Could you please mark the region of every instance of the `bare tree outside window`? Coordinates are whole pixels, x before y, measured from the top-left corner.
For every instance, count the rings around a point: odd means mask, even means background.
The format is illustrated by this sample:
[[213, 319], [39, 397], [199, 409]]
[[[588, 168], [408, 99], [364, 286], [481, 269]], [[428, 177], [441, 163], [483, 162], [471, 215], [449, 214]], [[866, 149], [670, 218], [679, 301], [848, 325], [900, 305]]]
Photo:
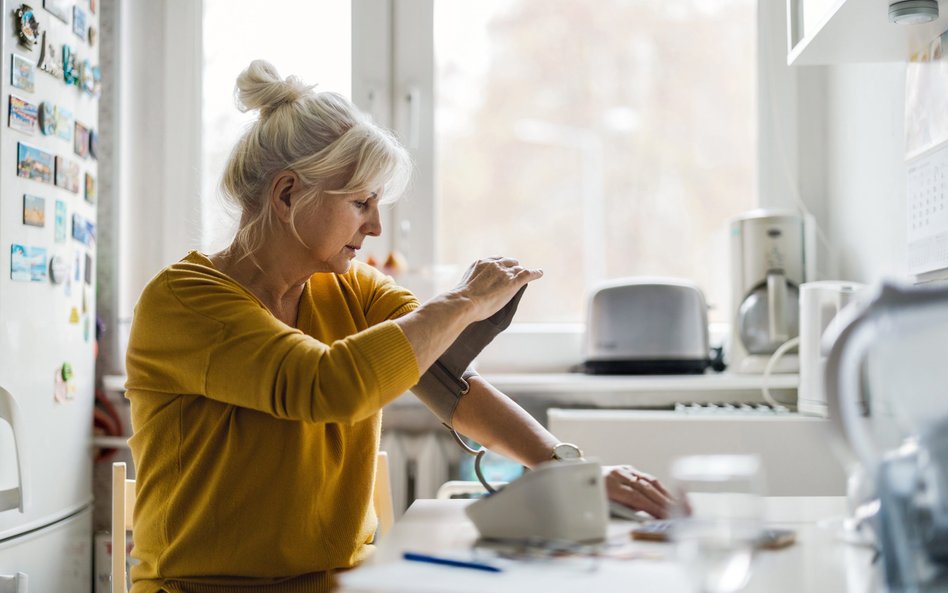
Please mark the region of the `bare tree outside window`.
[[542, 322], [581, 322], [587, 290], [597, 281], [632, 275], [670, 276], [690, 279], [700, 285], [712, 305], [711, 320], [727, 320], [727, 219], [756, 205], [756, 1], [750, 0], [491, 0], [468, 2], [435, 0], [437, 206], [438, 263], [463, 267], [478, 256], [509, 253], [545, 270], [545, 277], [527, 290], [517, 321]]

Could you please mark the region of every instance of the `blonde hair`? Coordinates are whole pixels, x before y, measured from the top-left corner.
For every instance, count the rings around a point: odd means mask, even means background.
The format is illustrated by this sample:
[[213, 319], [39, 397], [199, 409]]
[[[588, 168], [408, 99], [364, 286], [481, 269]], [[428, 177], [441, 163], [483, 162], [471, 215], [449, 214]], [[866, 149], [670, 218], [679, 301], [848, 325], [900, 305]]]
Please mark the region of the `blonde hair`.
[[234, 95], [240, 112], [258, 110], [259, 116], [235, 145], [226, 163], [221, 182], [221, 191], [241, 208], [242, 216], [234, 243], [241, 257], [250, 257], [263, 243], [266, 231], [276, 220], [266, 192], [274, 178], [281, 171], [293, 171], [306, 190], [291, 206], [290, 217], [292, 233], [305, 245], [295, 228], [296, 213], [312, 205], [325, 194], [342, 194], [376, 190], [385, 202], [397, 199], [407, 184], [411, 166], [409, 154], [391, 134], [373, 123], [344, 97], [334, 92], [316, 92], [294, 75], [282, 80], [274, 66], [263, 60], [254, 60], [237, 78]]

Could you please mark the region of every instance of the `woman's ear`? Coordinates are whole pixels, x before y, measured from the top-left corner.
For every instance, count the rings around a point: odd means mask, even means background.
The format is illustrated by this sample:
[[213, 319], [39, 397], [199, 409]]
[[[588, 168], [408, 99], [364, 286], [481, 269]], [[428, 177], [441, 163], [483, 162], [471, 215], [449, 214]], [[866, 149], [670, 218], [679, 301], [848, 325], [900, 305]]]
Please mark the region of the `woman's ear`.
[[285, 170], [277, 173], [271, 183], [268, 198], [274, 211], [281, 222], [289, 222], [293, 202], [297, 196], [301, 186], [300, 181], [296, 173], [292, 171]]

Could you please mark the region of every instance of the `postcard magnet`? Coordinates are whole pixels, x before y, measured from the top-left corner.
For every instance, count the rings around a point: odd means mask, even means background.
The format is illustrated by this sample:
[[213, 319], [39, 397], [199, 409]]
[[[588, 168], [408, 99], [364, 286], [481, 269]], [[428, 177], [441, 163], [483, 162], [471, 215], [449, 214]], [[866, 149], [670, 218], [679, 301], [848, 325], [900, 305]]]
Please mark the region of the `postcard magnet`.
[[86, 201], [92, 204], [96, 203], [97, 191], [95, 177], [88, 173], [85, 173], [85, 188], [84, 197]]
[[63, 22], [68, 24], [70, 16], [70, 10], [71, 0], [43, 0], [43, 5], [45, 9]]
[[53, 178], [54, 164], [53, 155], [50, 154], [22, 143], [18, 143], [17, 176], [47, 183], [52, 183]]
[[45, 198], [28, 194], [23, 194], [23, 224], [38, 227], [45, 227]]
[[27, 260], [26, 247], [19, 244], [11, 244], [11, 281], [30, 282], [29, 266]]
[[96, 44], [98, 31], [94, 26], [90, 25], [88, 28], [88, 40], [90, 47], [94, 47]]
[[16, 88], [29, 92], [34, 92], [35, 88], [35, 73], [33, 64], [25, 58], [14, 53], [11, 56], [12, 63], [11, 72], [11, 85]]
[[81, 90], [91, 95], [95, 93], [95, 78], [92, 63], [88, 60], [83, 60], [79, 67], [79, 82], [77, 83]]
[[[91, 286], [92, 282], [93, 272], [93, 261], [90, 255], [87, 252], [85, 255], [85, 284]], [[84, 297], [85, 299], [85, 292]]]
[[84, 158], [88, 156], [89, 144], [89, 129], [75, 120], [74, 129], [74, 152], [79, 156]]
[[38, 110], [37, 106], [11, 94], [9, 97], [9, 113], [8, 124], [10, 128], [29, 134], [34, 134], [38, 117]]
[[38, 22], [35, 17], [32, 7], [26, 4], [22, 4], [15, 10], [17, 35], [19, 41], [22, 46], [31, 49], [39, 42], [40, 32], [40, 27]]
[[77, 5], [73, 5], [73, 21], [72, 25], [73, 31], [77, 36], [85, 40], [87, 34], [86, 27], [86, 13]]
[[79, 166], [76, 162], [57, 155], [55, 158], [55, 185], [56, 185], [74, 193], [79, 193]]
[[66, 206], [64, 201], [56, 200], [54, 217], [55, 227], [55, 242], [60, 243], [65, 242], [67, 232], [66, 228], [67, 220]]
[[68, 142], [73, 140], [73, 113], [61, 106], [54, 107], [56, 124], [55, 125], [56, 133], [58, 137]]
[[90, 129], [89, 134], [89, 154], [93, 159], [97, 158], [98, 144], [98, 133], [94, 129]]

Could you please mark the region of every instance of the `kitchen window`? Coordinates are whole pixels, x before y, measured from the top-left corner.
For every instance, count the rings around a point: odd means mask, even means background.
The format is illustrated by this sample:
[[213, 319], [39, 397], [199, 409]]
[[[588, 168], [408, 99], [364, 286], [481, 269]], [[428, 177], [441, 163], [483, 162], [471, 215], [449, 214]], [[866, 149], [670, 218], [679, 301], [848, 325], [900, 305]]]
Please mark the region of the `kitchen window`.
[[[757, 205], [757, 6], [755, 0], [484, 0], [472, 3], [453, 0], [379, 0], [259, 3], [204, 0], [202, 248], [210, 252], [225, 246], [237, 220], [216, 189], [225, 158], [249, 118], [234, 109], [232, 90], [236, 75], [256, 56], [272, 61], [284, 75], [293, 74], [350, 97], [382, 124], [394, 129], [412, 152], [416, 165], [414, 183], [403, 200], [384, 213], [385, 235], [367, 242], [364, 252], [381, 262], [394, 250], [408, 263], [399, 280], [425, 298], [456, 283], [468, 264], [478, 257], [508, 253], [546, 272], [526, 293], [517, 322], [582, 323], [587, 290], [601, 280], [634, 275], [671, 276], [692, 279], [706, 292], [712, 321], [727, 321], [727, 219]], [[258, 21], [262, 14], [283, 15], [279, 29], [263, 29]]]
[[[388, 247], [403, 253], [409, 265], [403, 281], [423, 295], [451, 287], [475, 257], [512, 254], [531, 266], [543, 266], [546, 276], [528, 289], [518, 314], [518, 322], [582, 322], [587, 291], [599, 281], [625, 276], [672, 276], [692, 279], [706, 292], [713, 322], [727, 319], [727, 219], [757, 205], [757, 4], [755, 0], [601, 0], [484, 0], [475, 3], [432, 0], [392, 3], [389, 76], [360, 76], [360, 62], [375, 69], [383, 54], [354, 56], [354, 100], [394, 127], [413, 152], [417, 166], [414, 187], [390, 216]], [[378, 96], [389, 96], [392, 104], [380, 107]], [[358, 32], [359, 11], [353, 19]]]

